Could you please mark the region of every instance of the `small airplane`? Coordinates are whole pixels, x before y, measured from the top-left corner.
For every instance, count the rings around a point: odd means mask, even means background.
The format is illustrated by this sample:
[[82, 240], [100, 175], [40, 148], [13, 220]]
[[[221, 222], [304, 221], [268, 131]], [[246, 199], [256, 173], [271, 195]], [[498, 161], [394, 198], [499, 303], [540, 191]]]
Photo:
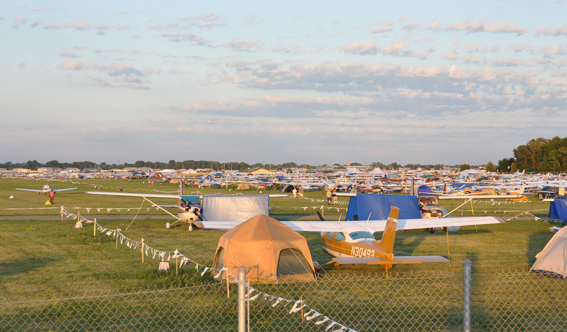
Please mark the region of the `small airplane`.
[[15, 189], [17, 190], [26, 191], [37, 192], [38, 194], [45, 193], [56, 192], [72, 190], [76, 190], [78, 188], [72, 188], [56, 189], [52, 189], [49, 184], [45, 184], [40, 190], [33, 189], [17, 188]]
[[[192, 229], [192, 224], [195, 222], [204, 219], [201, 215], [202, 208], [200, 202], [204, 195], [183, 195], [183, 183], [181, 180], [179, 183], [179, 194], [163, 194], [141, 193], [113, 192], [101, 192], [97, 191], [93, 192], [85, 192], [85, 194], [131, 197], [138, 197], [146, 199], [148, 198], [171, 199], [176, 199], [179, 201], [178, 205], [167, 205], [169, 206], [160, 205], [159, 207], [166, 208], [164, 207], [177, 208], [178, 210], [178, 216], [177, 214], [178, 221], [185, 222], [190, 224], [190, 229]], [[271, 198], [284, 197], [290, 196], [286, 194], [270, 194], [265, 196], [267, 196]]]
[[[313, 221], [280, 221], [296, 231], [302, 231], [321, 232], [321, 239], [323, 250], [334, 257], [328, 264], [336, 266], [343, 264], [378, 264], [387, 270], [396, 264], [414, 264], [430, 262], [449, 262], [443, 256], [395, 256], [393, 250], [396, 231], [401, 230], [430, 229], [430, 228], [496, 224], [504, 222], [494, 217], [469, 217], [426, 219], [398, 219], [399, 209], [392, 206], [387, 220], [375, 220], [343, 222]], [[224, 221], [199, 221], [195, 223], [198, 228], [216, 230], [230, 230], [242, 222]], [[377, 241], [372, 235], [376, 232], [383, 232], [381, 240]]]

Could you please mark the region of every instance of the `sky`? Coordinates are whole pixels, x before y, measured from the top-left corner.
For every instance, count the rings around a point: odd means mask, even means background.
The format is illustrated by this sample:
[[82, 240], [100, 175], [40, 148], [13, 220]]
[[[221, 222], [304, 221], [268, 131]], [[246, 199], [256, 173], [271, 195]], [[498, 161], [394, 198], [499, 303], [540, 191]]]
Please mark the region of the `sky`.
[[484, 164], [513, 156], [513, 149], [535, 137], [565, 137], [567, 88], [567, 1], [315, 1], [83, 1], [0, 1], [0, 162], [51, 161], [85, 161], [119, 163], [138, 161], [203, 160], [273, 163], [294, 162], [315, 165], [354, 162], [365, 163]]

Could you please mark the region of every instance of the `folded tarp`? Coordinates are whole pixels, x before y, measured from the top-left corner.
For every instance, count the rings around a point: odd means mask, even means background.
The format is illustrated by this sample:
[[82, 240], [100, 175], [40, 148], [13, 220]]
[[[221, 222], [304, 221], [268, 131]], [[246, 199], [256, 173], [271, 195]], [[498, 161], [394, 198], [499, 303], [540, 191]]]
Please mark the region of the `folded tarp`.
[[555, 199], [550, 205], [549, 214], [549, 218], [552, 219], [558, 219], [562, 221], [567, 221], [567, 199]]
[[269, 215], [269, 195], [211, 195], [203, 197], [203, 219], [206, 221], [245, 221], [261, 214]]
[[347, 213], [346, 220], [352, 221], [357, 220], [366, 220], [370, 218], [372, 220], [387, 220], [392, 205], [400, 209], [399, 219], [421, 219], [421, 215], [418, 202], [417, 196], [407, 195], [387, 195], [365, 194], [357, 194], [355, 198], [351, 196]]

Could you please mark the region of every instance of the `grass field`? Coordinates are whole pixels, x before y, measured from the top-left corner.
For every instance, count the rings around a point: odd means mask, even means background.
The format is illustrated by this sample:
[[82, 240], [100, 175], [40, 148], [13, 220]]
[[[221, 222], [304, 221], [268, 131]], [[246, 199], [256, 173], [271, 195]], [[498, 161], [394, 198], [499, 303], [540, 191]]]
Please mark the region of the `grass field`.
[[[394, 253], [400, 255], [437, 255], [450, 256], [451, 264], [398, 265], [390, 273], [389, 282], [383, 269], [372, 266], [353, 266], [327, 267], [318, 274], [322, 283], [284, 287], [262, 286], [265, 291], [293, 297], [309, 294], [309, 302], [356, 327], [363, 319], [368, 329], [398, 330], [402, 321], [411, 326], [412, 316], [400, 316], [403, 311], [435, 299], [447, 300], [444, 294], [450, 295], [450, 301], [441, 305], [423, 306], [424, 310], [431, 310], [429, 330], [449, 325], [451, 330], [459, 330], [459, 286], [462, 282], [462, 263], [467, 258], [473, 260], [473, 272], [479, 275], [496, 275], [503, 271], [527, 271], [552, 235], [548, 229], [556, 223], [521, 219], [502, 224], [477, 227], [466, 227], [448, 236], [443, 232], [409, 231], [397, 232]], [[132, 292], [148, 289], [171, 289], [179, 287], [201, 287], [213, 281], [209, 273], [202, 278], [192, 265], [182, 266], [177, 276], [173, 267], [166, 273], [157, 271], [159, 260], [147, 256], [142, 264], [140, 251], [116, 243], [115, 239], [99, 232], [93, 237], [93, 224], [75, 230], [75, 220], [0, 220], [0, 303]], [[51, 182], [53, 188], [77, 186], [80, 191], [57, 195], [55, 210], [26, 210], [45, 207], [46, 195], [15, 191], [14, 187], [41, 188], [45, 181], [0, 178], [0, 215], [8, 216], [49, 214], [58, 215], [60, 206], [81, 207], [81, 214], [86, 213], [85, 208], [101, 208], [100, 214], [109, 214], [106, 208], [137, 208], [141, 203], [140, 199], [119, 198], [83, 195], [83, 191], [92, 190], [94, 183], [103, 186], [102, 191], [121, 186], [137, 192], [149, 189], [144, 181], [89, 180], [76, 184], [68, 182]], [[158, 250], [178, 250], [187, 257], [206, 266], [212, 266], [212, 257], [222, 232], [197, 230], [189, 232], [185, 225], [166, 230], [164, 224], [172, 219], [164, 215], [163, 219], [136, 220], [124, 234], [134, 240], [145, 239], [146, 244]], [[271, 206], [281, 207], [270, 212], [280, 219], [313, 215], [314, 208], [325, 204], [318, 201], [284, 198], [270, 200]], [[504, 299], [511, 301], [527, 294], [541, 292], [541, 286], [523, 285], [519, 296], [513, 283], [503, 288], [498, 280], [481, 277], [483, 300], [492, 305], [491, 292], [500, 292], [499, 304]], [[548, 208], [548, 203], [533, 202], [519, 204], [474, 203], [475, 215], [498, 215], [510, 217], [523, 211]], [[314, 260], [324, 263], [331, 259], [322, 251], [318, 234], [305, 232], [303, 236], [307, 239]], [[75, 302], [60, 306], [41, 307], [40, 312], [50, 312], [60, 318], [78, 310]], [[365, 299], [369, 309], [356, 314], [343, 313], [342, 306], [358, 306], [350, 298]], [[269, 308], [257, 307], [265, 313], [257, 319], [258, 324], [272, 324], [282, 318]], [[103, 227], [125, 229], [131, 219], [98, 220]], [[376, 304], [390, 319], [372, 320]], [[102, 314], [111, 316], [112, 298], [100, 302], [108, 309], [100, 309]], [[170, 184], [154, 185], [161, 191], [175, 192], [178, 185]], [[342, 213], [344, 219], [345, 210], [326, 210], [326, 217], [336, 219]], [[529, 304], [518, 304], [517, 310], [528, 310], [520, 317], [528, 317], [532, 308]], [[318, 200], [324, 200], [322, 192], [310, 192], [305, 196]], [[235, 191], [206, 189], [199, 192], [231, 194]], [[375, 298], [384, 296], [400, 302], [376, 302]], [[137, 303], [135, 298], [147, 297], [148, 304], [156, 298], [137, 295], [127, 302]], [[550, 280], [545, 291], [552, 292], [558, 286]], [[141, 214], [163, 214], [159, 211], [142, 209]], [[198, 306], [194, 307], [214, 311], [216, 306]], [[458, 202], [443, 202], [448, 210]], [[141, 317], [130, 317], [144, 327]], [[470, 203], [462, 214], [471, 215]], [[121, 210], [120, 214], [133, 214], [137, 211]], [[557, 302], [551, 302], [544, 310], [549, 311]], [[455, 285], [436, 285], [436, 281]], [[191, 294], [199, 302], [205, 299]], [[135, 310], [130, 306], [118, 310]], [[494, 329], [488, 324], [483, 330]], [[541, 217], [548, 212], [538, 212]], [[168, 200], [158, 203], [171, 204]]]

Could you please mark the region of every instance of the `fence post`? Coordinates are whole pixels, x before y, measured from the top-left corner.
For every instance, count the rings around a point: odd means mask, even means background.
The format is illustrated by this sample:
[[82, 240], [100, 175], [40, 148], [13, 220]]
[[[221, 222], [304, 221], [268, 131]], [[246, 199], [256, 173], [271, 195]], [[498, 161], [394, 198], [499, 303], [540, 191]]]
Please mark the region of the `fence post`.
[[246, 323], [245, 290], [246, 282], [245, 278], [246, 274], [246, 269], [243, 265], [238, 268], [238, 332], [246, 332]]
[[466, 259], [463, 263], [464, 267], [464, 276], [463, 299], [463, 332], [471, 332], [471, 322], [472, 300], [471, 292], [472, 288], [472, 263], [470, 259]]

